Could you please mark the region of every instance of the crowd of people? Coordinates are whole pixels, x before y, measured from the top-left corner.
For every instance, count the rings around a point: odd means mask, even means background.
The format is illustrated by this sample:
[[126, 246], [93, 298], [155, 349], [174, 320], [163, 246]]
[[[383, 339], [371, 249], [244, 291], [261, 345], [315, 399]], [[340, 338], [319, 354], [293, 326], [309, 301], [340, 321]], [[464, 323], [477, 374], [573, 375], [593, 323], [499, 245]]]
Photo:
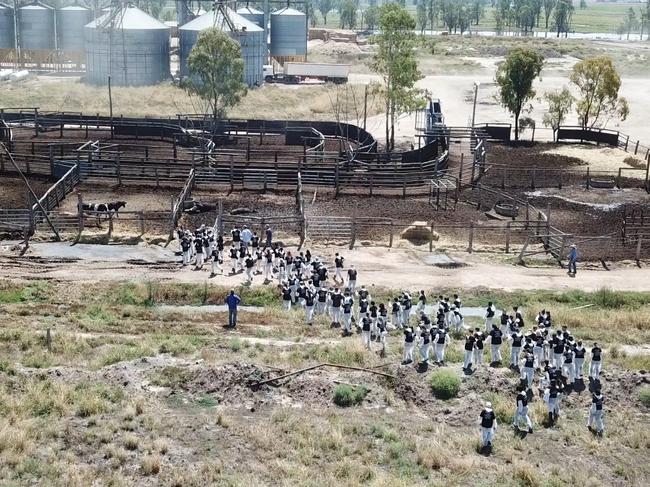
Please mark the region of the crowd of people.
[[[463, 371], [468, 375], [484, 364], [484, 357], [488, 349], [491, 367], [503, 364], [501, 349], [506, 342], [510, 343], [509, 367], [519, 372], [520, 379], [514, 400], [516, 405], [513, 427], [519, 430], [523, 424], [528, 433], [533, 433], [533, 423], [528, 412], [528, 404], [534, 397], [535, 382], [541, 398], [547, 405], [549, 426], [559, 420], [563, 398], [582, 384], [586, 357], [590, 356], [589, 376], [592, 399], [587, 427], [599, 435], [604, 432], [603, 413], [604, 397], [599, 386], [604, 352], [595, 342], [588, 353], [582, 341], [575, 339], [566, 326], [555, 326], [550, 310], [542, 309], [530, 326], [526, 326], [523, 312], [515, 305], [510, 312], [498, 311], [493, 302], [488, 302], [482, 318], [485, 327], [471, 327], [465, 324], [462, 301], [458, 294], [430, 299], [423, 290], [413, 294], [405, 291], [385, 302], [373, 298], [369, 289], [364, 285], [358, 286], [359, 273], [354, 265], [347, 265], [344, 257], [337, 252], [332, 262], [326, 262], [307, 250], [293, 253], [274, 243], [271, 229], [266, 227], [263, 244], [256, 233], [245, 227], [231, 229], [231, 243], [228, 251], [231, 275], [244, 271], [248, 282], [256, 275], [263, 275], [266, 283], [277, 280], [284, 310], [303, 310], [305, 323], [311, 327], [316, 316], [326, 317], [333, 327], [341, 327], [343, 337], [360, 335], [364, 348], [369, 350], [378, 342], [380, 355], [386, 355], [390, 335], [400, 336], [403, 343], [402, 365], [416, 364], [422, 370], [433, 364], [445, 365], [445, 353], [453, 339], [463, 342]], [[209, 228], [201, 227], [194, 232], [178, 229], [183, 265], [189, 265], [192, 259], [198, 270], [210, 259], [213, 274], [224, 271], [224, 239]], [[483, 446], [490, 448], [497, 428], [497, 419], [490, 403], [486, 403], [479, 417]]]

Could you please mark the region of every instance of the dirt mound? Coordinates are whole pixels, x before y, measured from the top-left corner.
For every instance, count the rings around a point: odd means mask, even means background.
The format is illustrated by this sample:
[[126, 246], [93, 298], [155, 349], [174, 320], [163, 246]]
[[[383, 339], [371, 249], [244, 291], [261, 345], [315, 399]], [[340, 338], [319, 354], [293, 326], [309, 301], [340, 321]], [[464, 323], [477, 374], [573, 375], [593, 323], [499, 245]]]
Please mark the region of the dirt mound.
[[408, 241], [416, 246], [428, 244], [432, 238], [436, 242], [439, 238], [439, 234], [431, 229], [426, 222], [420, 222], [418, 221], [409, 226], [400, 233], [400, 238]]

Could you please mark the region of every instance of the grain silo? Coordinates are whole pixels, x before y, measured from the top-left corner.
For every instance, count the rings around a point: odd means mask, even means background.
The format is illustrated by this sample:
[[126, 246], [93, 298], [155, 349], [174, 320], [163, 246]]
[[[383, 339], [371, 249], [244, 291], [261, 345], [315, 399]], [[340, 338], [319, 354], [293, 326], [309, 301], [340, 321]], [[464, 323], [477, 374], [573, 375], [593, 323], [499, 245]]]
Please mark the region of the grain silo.
[[92, 12], [88, 9], [77, 4], [62, 8], [57, 11], [57, 22], [58, 48], [67, 51], [83, 51], [85, 47], [84, 27], [92, 20]]
[[239, 8], [236, 13], [240, 15], [251, 22], [264, 29], [264, 13], [256, 8], [247, 5], [247, 6]]
[[7, 5], [0, 3], [0, 49], [15, 49], [14, 28], [14, 12], [13, 8]]
[[[221, 11], [211, 11], [195, 19], [179, 28], [180, 56], [180, 76], [186, 78], [189, 74], [187, 63], [192, 49], [202, 31], [212, 28], [220, 28], [240, 44], [244, 63], [244, 82], [250, 87], [261, 84], [263, 80], [263, 68], [266, 52], [264, 38], [264, 30], [227, 7], [222, 8], [227, 14], [229, 22], [224, 20]], [[234, 31], [229, 27], [229, 23], [233, 25]]]
[[55, 10], [49, 6], [39, 2], [34, 3], [18, 8], [18, 23], [20, 48], [24, 50], [52, 50], [56, 48], [55, 19]]
[[132, 5], [124, 5], [114, 9], [88, 24], [84, 29], [86, 42], [86, 81], [93, 84], [106, 84], [110, 74], [112, 84], [134, 86], [153, 85], [170, 77], [170, 29], [166, 25]]
[[303, 13], [288, 7], [271, 13], [270, 28], [270, 56], [282, 64], [287, 61], [305, 61], [307, 53], [307, 16]]

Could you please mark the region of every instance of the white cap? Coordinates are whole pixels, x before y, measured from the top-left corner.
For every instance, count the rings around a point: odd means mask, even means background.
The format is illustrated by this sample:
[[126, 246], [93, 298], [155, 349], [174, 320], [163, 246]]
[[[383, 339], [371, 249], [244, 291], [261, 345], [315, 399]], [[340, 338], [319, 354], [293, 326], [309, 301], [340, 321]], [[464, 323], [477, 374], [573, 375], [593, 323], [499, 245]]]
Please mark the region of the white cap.
[[489, 409], [493, 408], [492, 407], [491, 402], [490, 403], [489, 401], [485, 403], [485, 407]]

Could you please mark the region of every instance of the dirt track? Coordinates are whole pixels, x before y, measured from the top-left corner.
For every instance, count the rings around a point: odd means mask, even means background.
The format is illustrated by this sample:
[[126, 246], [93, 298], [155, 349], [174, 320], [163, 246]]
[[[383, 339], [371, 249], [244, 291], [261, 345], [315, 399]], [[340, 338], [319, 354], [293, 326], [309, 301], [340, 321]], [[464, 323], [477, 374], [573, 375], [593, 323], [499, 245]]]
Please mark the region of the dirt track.
[[[508, 290], [523, 289], [578, 289], [592, 291], [606, 286], [614, 290], [650, 291], [650, 273], [644, 268], [619, 264], [609, 271], [593, 266], [588, 269], [579, 269], [578, 278], [571, 278], [559, 267], [527, 267], [496, 263], [476, 254], [447, 254], [463, 267], [443, 268], [428, 264], [424, 261], [433, 254], [411, 247], [393, 248], [363, 247], [350, 251], [342, 247], [324, 247], [312, 246], [311, 251], [328, 261], [335, 252], [342, 252], [349, 264], [355, 264], [360, 273], [360, 283], [393, 288], [470, 288], [483, 287]], [[54, 279], [66, 281], [118, 281], [173, 280], [179, 282], [202, 282], [209, 279], [209, 265], [202, 271], [181, 268], [173, 251], [174, 243], [167, 249], [156, 246], [101, 246], [101, 255], [97, 254], [98, 246], [83, 244], [72, 246], [66, 243], [33, 243], [25, 256], [20, 258], [10, 244], [0, 247], [0, 277], [16, 279]], [[209, 282], [225, 285], [240, 285], [245, 278], [239, 274], [234, 276], [215, 276]], [[261, 284], [262, 280], [259, 276], [254, 284]]]

